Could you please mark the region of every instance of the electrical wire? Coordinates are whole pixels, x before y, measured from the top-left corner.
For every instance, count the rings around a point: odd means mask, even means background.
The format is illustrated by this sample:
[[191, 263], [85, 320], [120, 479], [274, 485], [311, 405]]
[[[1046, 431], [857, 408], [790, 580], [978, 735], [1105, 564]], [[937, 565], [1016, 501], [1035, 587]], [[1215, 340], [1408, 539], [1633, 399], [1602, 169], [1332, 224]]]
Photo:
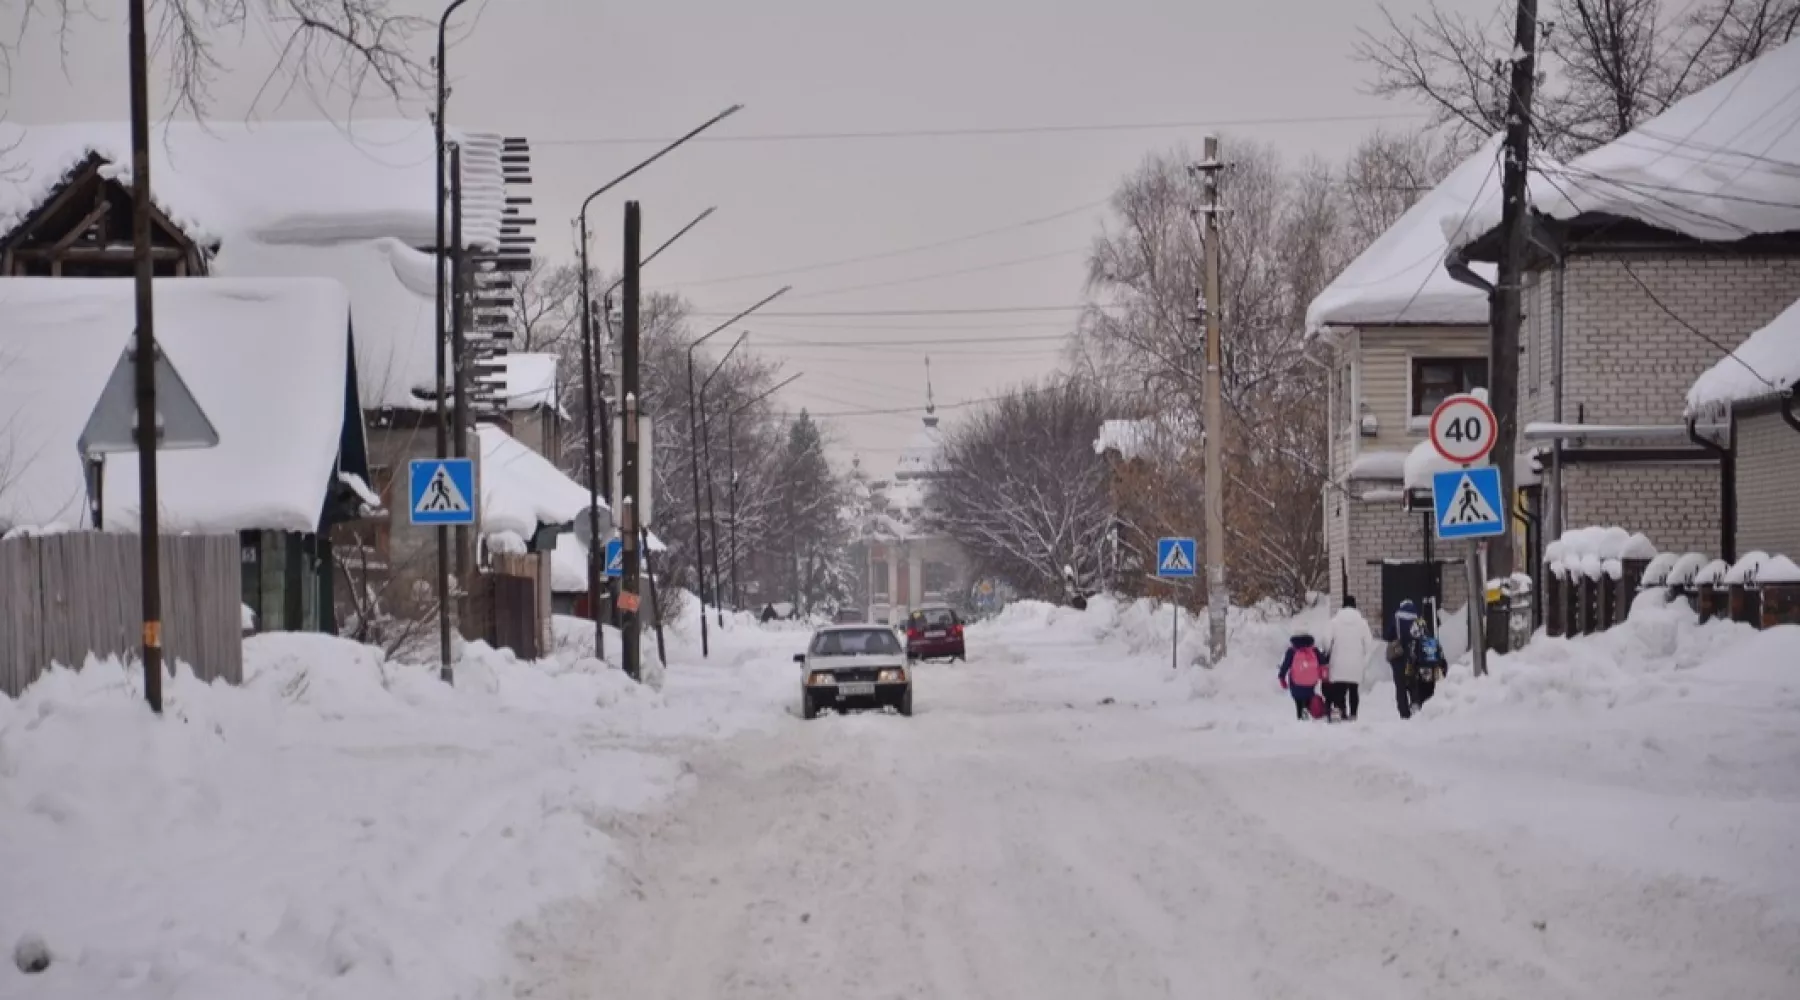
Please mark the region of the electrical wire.
[[[1197, 129], [1217, 129], [1258, 126], [1351, 123], [1404, 120], [1415, 121], [1427, 117], [1417, 113], [1376, 113], [1351, 115], [1327, 115], [1120, 123], [1094, 123], [944, 128], [786, 132], [711, 135], [696, 137], [694, 143], [801, 142], [976, 137]], [[658, 137], [593, 137], [565, 136], [532, 139], [533, 147], [633, 145], [664, 144], [671, 139]]]
[[888, 250], [764, 271], [681, 282], [679, 287], [689, 288], [813, 272], [892, 258], [964, 243], [992, 236], [1054, 222], [1106, 204], [1111, 198], [1102, 198], [1038, 217], [959, 236]]
[[1086, 253], [1087, 247], [1078, 247], [1031, 256], [890, 280], [824, 289], [794, 296], [792, 300], [811, 299], [834, 295], [926, 282], [942, 278], [987, 272], [1025, 264], [1034, 263]]
[[[882, 309], [854, 310], [778, 312], [758, 313], [758, 317], [781, 318], [808, 318], [907, 316], [1023, 314], [1031, 313], [1085, 311], [1090, 305], [1070, 305], [973, 307], [968, 308]], [[725, 317], [738, 315], [721, 311], [697, 310], [687, 314], [696, 317]]]

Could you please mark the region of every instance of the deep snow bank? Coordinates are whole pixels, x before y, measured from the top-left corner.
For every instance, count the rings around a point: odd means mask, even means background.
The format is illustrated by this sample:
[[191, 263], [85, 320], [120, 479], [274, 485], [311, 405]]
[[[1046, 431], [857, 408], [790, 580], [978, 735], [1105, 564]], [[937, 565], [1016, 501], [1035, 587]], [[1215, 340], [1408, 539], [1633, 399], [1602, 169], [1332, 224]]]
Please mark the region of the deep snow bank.
[[143, 707], [138, 675], [112, 659], [48, 673], [15, 701], [0, 697], [0, 947], [40, 935], [54, 959], [48, 971], [28, 979], [8, 962], [0, 971], [0, 994], [42, 997], [469, 997], [505, 974], [504, 931], [557, 898], [592, 893], [607, 875], [612, 822], [663, 800], [686, 784], [684, 764], [619, 747], [634, 735], [727, 734], [773, 712], [686, 669], [660, 693], [590, 659], [572, 655], [533, 665], [473, 643], [459, 666], [454, 689], [438, 682], [435, 668], [391, 663], [367, 647], [318, 635], [271, 634], [247, 641], [245, 685], [203, 686], [185, 669], [165, 687], [165, 717], [158, 721]]

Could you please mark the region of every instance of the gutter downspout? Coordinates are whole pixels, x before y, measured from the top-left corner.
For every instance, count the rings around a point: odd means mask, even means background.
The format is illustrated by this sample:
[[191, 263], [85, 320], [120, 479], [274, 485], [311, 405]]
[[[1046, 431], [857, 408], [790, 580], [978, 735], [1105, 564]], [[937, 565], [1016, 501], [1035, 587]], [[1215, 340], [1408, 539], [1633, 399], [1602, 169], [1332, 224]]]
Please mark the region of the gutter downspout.
[[1737, 559], [1736, 540], [1737, 502], [1735, 468], [1735, 438], [1736, 418], [1734, 414], [1728, 433], [1730, 439], [1727, 445], [1721, 445], [1700, 435], [1696, 428], [1698, 418], [1690, 417], [1687, 422], [1688, 438], [1696, 445], [1719, 456], [1720, 464], [1720, 558], [1734, 565]]
[[[1551, 330], [1552, 390], [1553, 420], [1562, 424], [1564, 417], [1564, 318], [1566, 257], [1557, 253], [1552, 279]], [[1563, 442], [1559, 437], [1552, 444], [1550, 488], [1544, 513], [1544, 538], [1555, 540], [1561, 537], [1563, 522]]]

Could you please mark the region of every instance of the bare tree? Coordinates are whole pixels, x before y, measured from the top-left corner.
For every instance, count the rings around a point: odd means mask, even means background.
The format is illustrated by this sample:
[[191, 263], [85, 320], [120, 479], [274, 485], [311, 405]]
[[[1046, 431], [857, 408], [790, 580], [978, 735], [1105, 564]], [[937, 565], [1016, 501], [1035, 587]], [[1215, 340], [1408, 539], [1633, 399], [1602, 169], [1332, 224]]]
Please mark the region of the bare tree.
[[1024, 385], [954, 424], [947, 432], [942, 455], [944, 474], [931, 482], [934, 500], [944, 510], [943, 526], [979, 571], [1004, 579], [1024, 596], [1059, 599], [1064, 593], [1063, 567], [1070, 565], [1083, 580], [1097, 577], [1111, 524], [1108, 466], [1092, 449], [1096, 434], [1111, 405], [1094, 384], [1079, 379]]
[[[1552, 155], [1566, 158], [1605, 143], [1661, 112], [1670, 104], [1793, 38], [1800, 29], [1800, 0], [1697, 0], [1674, 12], [1661, 0], [1555, 0], [1555, 15], [1544, 23], [1540, 59], [1546, 77], [1534, 102], [1534, 135]], [[1508, 61], [1512, 45], [1505, 19], [1482, 21], [1446, 11], [1435, 5], [1404, 23], [1384, 8], [1384, 24], [1378, 33], [1365, 33], [1356, 55], [1375, 70], [1373, 93], [1421, 99], [1432, 109], [1435, 123], [1461, 135], [1484, 137], [1505, 127]]]
[[[374, 89], [397, 97], [423, 87], [430, 71], [414, 54], [414, 40], [434, 26], [427, 19], [395, 12], [392, 0], [153, 0], [153, 12], [158, 18], [154, 41], [166, 65], [166, 79], [173, 96], [173, 110], [205, 119], [212, 85], [226, 67], [219, 54], [222, 42], [229, 49], [254, 27], [268, 31], [277, 44], [276, 63], [258, 90], [252, 107], [280, 80], [320, 90], [336, 89], [357, 97]], [[0, 67], [10, 79], [13, 49], [31, 35], [41, 20], [56, 34], [65, 52], [77, 18], [93, 16], [84, 0], [0, 0], [0, 9], [13, 16], [17, 27], [11, 45], [0, 45]]]
[[[1201, 260], [1200, 232], [1193, 213], [1201, 201], [1183, 149], [1153, 156], [1122, 182], [1112, 204], [1119, 222], [1097, 239], [1090, 258], [1089, 289], [1097, 301], [1084, 318], [1082, 335], [1106, 361], [1111, 383], [1136, 381], [1151, 407], [1198, 443], [1200, 433], [1221, 433], [1227, 455], [1228, 533], [1252, 541], [1253, 560], [1230, 557], [1252, 600], [1265, 595], [1298, 600], [1322, 581], [1323, 543], [1306, 525], [1316, 519], [1326, 457], [1322, 427], [1323, 376], [1307, 357], [1303, 315], [1307, 305], [1349, 258], [1352, 247], [1343, 234], [1340, 185], [1333, 169], [1317, 159], [1289, 169], [1269, 147], [1228, 142], [1229, 165], [1221, 183], [1221, 227], [1226, 427], [1206, 428], [1202, 421], [1202, 332], [1192, 320]], [[1200, 525], [1182, 523], [1157, 504], [1139, 499], [1121, 506], [1126, 540], [1181, 526], [1183, 534], [1201, 535]], [[1196, 488], [1205, 481], [1202, 465], [1193, 454], [1160, 473], [1166, 492], [1177, 482]], [[1146, 481], [1125, 492], [1140, 499], [1154, 486]]]
[[1353, 248], [1366, 247], [1391, 227], [1398, 219], [1451, 171], [1471, 151], [1464, 142], [1440, 141], [1431, 130], [1417, 129], [1406, 131], [1377, 130], [1362, 139], [1347, 157], [1342, 169], [1341, 221], [1345, 246]]
[[510, 273], [506, 291], [512, 302], [505, 311], [511, 338], [508, 350], [523, 353], [536, 352], [561, 353], [571, 346], [575, 355], [579, 355], [580, 313], [580, 270], [577, 264], [553, 264], [544, 258], [534, 257], [527, 271]]

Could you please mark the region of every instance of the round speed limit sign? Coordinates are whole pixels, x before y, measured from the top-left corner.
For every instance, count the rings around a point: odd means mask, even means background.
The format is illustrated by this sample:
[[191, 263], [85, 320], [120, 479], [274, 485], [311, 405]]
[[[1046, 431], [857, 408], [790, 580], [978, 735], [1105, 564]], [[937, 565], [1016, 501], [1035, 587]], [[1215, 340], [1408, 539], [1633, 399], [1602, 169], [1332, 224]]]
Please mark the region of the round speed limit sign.
[[1458, 464], [1470, 464], [1481, 461], [1495, 444], [1496, 422], [1494, 411], [1483, 401], [1474, 395], [1462, 394], [1448, 397], [1434, 410], [1430, 422], [1430, 440], [1436, 450], [1445, 458]]

